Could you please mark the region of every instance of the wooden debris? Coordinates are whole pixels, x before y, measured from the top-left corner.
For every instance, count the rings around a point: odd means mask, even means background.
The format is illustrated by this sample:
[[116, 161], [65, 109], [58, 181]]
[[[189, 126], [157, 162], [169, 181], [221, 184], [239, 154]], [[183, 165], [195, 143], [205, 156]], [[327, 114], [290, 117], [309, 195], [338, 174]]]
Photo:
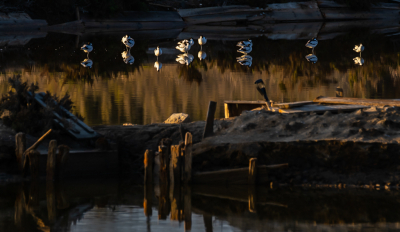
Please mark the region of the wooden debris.
[[348, 98], [324, 97], [322, 96], [315, 99], [314, 98], [314, 102], [318, 103], [327, 104], [349, 104], [353, 105], [374, 106], [393, 106], [400, 107], [400, 100], [394, 99], [373, 99], [353, 98]]
[[225, 118], [233, 117], [238, 116], [244, 111], [247, 110], [251, 110], [256, 108], [265, 106], [265, 101], [224, 101], [225, 114]]
[[216, 105], [217, 103], [213, 101], [210, 101], [209, 104], [206, 120], [206, 123], [203, 135], [203, 139], [207, 137], [211, 136], [215, 133], [213, 131], [214, 121], [214, 116], [216, 109]]

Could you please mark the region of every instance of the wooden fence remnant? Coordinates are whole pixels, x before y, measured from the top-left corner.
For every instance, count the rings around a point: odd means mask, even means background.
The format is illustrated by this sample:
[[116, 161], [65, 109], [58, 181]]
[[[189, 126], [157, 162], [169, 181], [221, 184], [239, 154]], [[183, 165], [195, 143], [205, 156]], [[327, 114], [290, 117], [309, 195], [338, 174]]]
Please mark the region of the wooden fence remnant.
[[203, 135], [203, 139], [207, 137], [211, 136], [215, 133], [213, 133], [214, 120], [214, 116], [216, 109], [216, 105], [217, 103], [213, 101], [210, 101], [209, 104], [206, 121], [206, 123]]
[[343, 97], [343, 90], [339, 85], [336, 89], [336, 97]]
[[183, 176], [183, 181], [186, 185], [190, 183], [191, 182], [192, 170], [192, 134], [189, 132], [187, 132], [185, 138], [185, 146], [184, 163], [185, 161]]
[[49, 181], [55, 180], [56, 170], [56, 163], [57, 155], [56, 157], [57, 147], [57, 141], [55, 140], [51, 140], [49, 145], [47, 161], [46, 175], [46, 179]]
[[145, 185], [152, 184], [153, 180], [153, 168], [154, 152], [151, 150], [146, 150], [145, 154], [144, 155], [144, 183]]
[[25, 159], [25, 155], [24, 153], [26, 149], [26, 137], [24, 133], [20, 132], [15, 135], [16, 147], [16, 154], [18, 165], [21, 171], [23, 168], [23, 167]]
[[39, 178], [39, 164], [40, 154], [39, 152], [35, 150], [31, 150], [28, 154], [30, 170], [31, 174], [31, 179], [35, 181], [37, 181]]

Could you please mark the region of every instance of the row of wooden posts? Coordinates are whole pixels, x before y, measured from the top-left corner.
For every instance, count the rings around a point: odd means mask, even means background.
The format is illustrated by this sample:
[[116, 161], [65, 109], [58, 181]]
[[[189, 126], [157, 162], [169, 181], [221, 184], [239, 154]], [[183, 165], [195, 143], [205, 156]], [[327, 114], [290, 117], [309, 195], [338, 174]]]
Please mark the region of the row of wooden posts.
[[[16, 145], [16, 152], [17, 160], [19, 167], [23, 174], [25, 177], [29, 168], [32, 180], [39, 180], [40, 152], [36, 150], [40, 143], [50, 134], [52, 130], [50, 129], [30, 147], [26, 150], [26, 135], [23, 133], [17, 133], [15, 137]], [[67, 161], [70, 149], [67, 145], [61, 145], [57, 146], [57, 140], [50, 140], [47, 158], [46, 173], [46, 180], [54, 181], [55, 180], [63, 177], [63, 170], [65, 169], [65, 165]]]

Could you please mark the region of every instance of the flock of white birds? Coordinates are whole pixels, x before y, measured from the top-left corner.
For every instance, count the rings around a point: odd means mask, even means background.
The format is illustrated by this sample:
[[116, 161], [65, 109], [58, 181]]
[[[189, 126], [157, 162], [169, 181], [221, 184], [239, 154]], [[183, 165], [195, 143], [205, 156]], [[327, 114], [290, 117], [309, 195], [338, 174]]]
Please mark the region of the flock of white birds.
[[[177, 63], [189, 65], [194, 59], [193, 55], [189, 54], [188, 52], [194, 44], [193, 38], [178, 41], [176, 49], [183, 53], [181, 55], [180, 53], [176, 59]], [[241, 47], [236, 51], [243, 54], [242, 56], [236, 58], [238, 63], [244, 66], [251, 67], [253, 58], [249, 55], [248, 55], [252, 50], [253, 43], [251, 39], [246, 41], [242, 41], [238, 42], [236, 46]], [[135, 41], [129, 36], [127, 35], [122, 38], [121, 42], [126, 46], [127, 50], [121, 53], [123, 60], [126, 64], [133, 64], [135, 60], [130, 52], [131, 48], [135, 45]], [[305, 56], [308, 62], [317, 63], [318, 57], [314, 53], [314, 49], [318, 44], [318, 40], [314, 37], [305, 44], [306, 47], [312, 49], [312, 54]], [[93, 61], [89, 57], [89, 53], [93, 51], [93, 47], [92, 43], [87, 43], [80, 48], [87, 54], [87, 58], [83, 61], [81, 63], [82, 66], [90, 68], [93, 66]], [[356, 45], [353, 49], [355, 52], [360, 53], [360, 56], [353, 58], [354, 63], [358, 65], [364, 65], [364, 60], [361, 56], [362, 52], [365, 48], [361, 43], [360, 45]], [[200, 51], [198, 53], [198, 58], [201, 60], [205, 59], [207, 55], [202, 50], [202, 46], [207, 43], [207, 39], [201, 35], [198, 39], [198, 43], [201, 47]], [[159, 72], [162, 67], [162, 63], [158, 62], [158, 57], [162, 55], [162, 50], [158, 45], [154, 52], [155, 56], [157, 57], [157, 61], [155, 62], [154, 66]]]
[[[318, 41], [315, 37], [313, 38], [307, 42], [305, 46], [309, 48], [312, 48], [312, 54], [309, 54], [305, 56], [306, 60], [315, 64], [318, 60], [317, 56], [314, 53], [314, 48], [318, 45]], [[364, 64], [364, 59], [361, 57], [361, 52], [364, 51], [365, 47], [361, 44], [359, 45], [355, 45], [355, 47], [353, 49], [355, 52], [360, 53], [360, 56], [358, 57], [353, 58], [354, 63], [361, 66]]]

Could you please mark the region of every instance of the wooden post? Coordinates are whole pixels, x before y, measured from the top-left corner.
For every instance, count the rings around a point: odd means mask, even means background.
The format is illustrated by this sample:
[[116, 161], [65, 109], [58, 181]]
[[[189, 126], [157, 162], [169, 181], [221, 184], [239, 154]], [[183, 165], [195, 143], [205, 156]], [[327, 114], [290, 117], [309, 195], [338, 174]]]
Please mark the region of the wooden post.
[[225, 118], [229, 118], [230, 117], [229, 112], [229, 105], [226, 103], [224, 103]]
[[248, 184], [250, 185], [254, 185], [256, 184], [257, 174], [257, 158], [251, 158], [249, 162], [249, 167]]
[[70, 148], [68, 146], [64, 145], [59, 145], [58, 148], [58, 152], [56, 164], [56, 178], [60, 178], [59, 179], [64, 177], [64, 173], [67, 160], [68, 160], [69, 152]]
[[181, 173], [180, 175], [181, 165], [180, 159], [181, 147], [178, 145], [172, 145], [171, 148], [171, 152], [170, 171], [170, 184], [172, 189], [180, 185]]
[[248, 201], [249, 211], [252, 213], [256, 213], [256, 191], [255, 186], [249, 186], [248, 191]]
[[204, 214], [203, 215], [203, 220], [205, 225], [206, 231], [207, 232], [213, 232], [212, 216]]
[[144, 183], [145, 185], [150, 184], [152, 184], [153, 180], [153, 168], [154, 152], [151, 150], [146, 150], [145, 154], [144, 155]]
[[49, 180], [55, 180], [56, 166], [56, 162], [57, 156], [56, 158], [57, 145], [57, 141], [55, 140], [51, 140], [49, 145], [47, 161], [46, 175], [46, 179]]
[[[50, 223], [50, 224], [54, 224], [56, 220], [57, 216], [56, 211], [56, 200], [55, 193], [54, 182], [50, 180], [49, 179], [46, 183], [46, 199], [47, 203], [48, 219]], [[53, 139], [52, 141], [54, 141]]]
[[62, 182], [57, 182], [55, 187], [57, 203], [57, 209], [66, 209], [70, 207], [70, 204], [67, 197], [65, 193], [65, 184]]
[[80, 8], [76, 7], [76, 17], [78, 22], [80, 19], [80, 14], [79, 9]]
[[143, 201], [144, 213], [146, 217], [148, 217], [152, 216], [152, 212], [153, 198], [153, 190], [154, 192], [153, 185], [151, 184], [145, 184], [144, 187], [144, 203]]
[[184, 184], [188, 184], [191, 182], [192, 164], [192, 134], [189, 132], [187, 132], [185, 138], [185, 156], [184, 161], [185, 159], [185, 164], [183, 176]]
[[165, 146], [159, 146], [160, 172], [160, 184], [164, 184], [168, 185], [168, 174], [169, 160], [168, 153], [166, 148], [168, 148]]
[[339, 85], [336, 89], [336, 97], [343, 97], [343, 90]]
[[39, 164], [40, 154], [39, 152], [35, 150], [32, 150], [28, 153], [29, 161], [31, 175], [31, 179], [35, 182], [39, 179]]
[[185, 191], [184, 198], [184, 230], [186, 231], [190, 231], [191, 229], [192, 224], [192, 220], [191, 195], [191, 189], [190, 187], [186, 187], [184, 191]]
[[16, 147], [16, 154], [18, 165], [18, 166], [22, 172], [23, 168], [23, 165], [25, 160], [25, 156], [24, 153], [26, 149], [26, 137], [24, 133], [20, 132], [15, 135]]
[[206, 123], [203, 135], [203, 139], [205, 138], [213, 135], [214, 117], [214, 116], [216, 109], [216, 105], [217, 103], [213, 101], [210, 101], [209, 104], [209, 106], [207, 114]]

